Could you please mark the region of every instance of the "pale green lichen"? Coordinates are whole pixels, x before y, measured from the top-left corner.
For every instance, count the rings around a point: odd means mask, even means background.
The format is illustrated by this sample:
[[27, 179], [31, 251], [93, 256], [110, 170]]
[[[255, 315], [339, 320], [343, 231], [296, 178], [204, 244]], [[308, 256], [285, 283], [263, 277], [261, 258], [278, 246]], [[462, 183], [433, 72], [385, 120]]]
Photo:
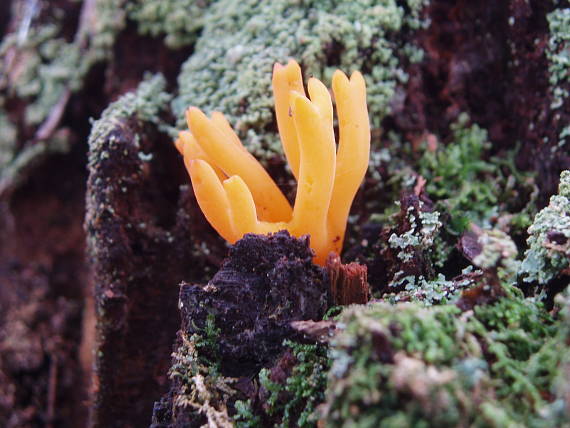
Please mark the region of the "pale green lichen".
[[523, 277], [525, 282], [536, 282], [543, 286], [560, 274], [562, 270], [568, 268], [570, 261], [570, 171], [563, 171], [560, 178], [559, 194], [551, 197], [549, 205], [537, 214], [532, 225], [528, 229], [529, 236], [527, 242], [528, 247], [519, 274]]
[[[19, 42], [19, 38], [17, 33], [8, 34], [0, 47], [0, 56], [5, 58], [9, 50], [14, 49], [18, 50], [23, 62], [20, 72], [14, 74], [8, 83], [7, 94], [21, 98], [33, 99], [25, 111], [25, 123], [31, 125], [37, 125], [45, 118], [61, 96], [67, 81], [75, 82], [75, 78], [78, 55], [77, 48], [67, 51], [66, 47], [73, 46], [66, 43], [64, 39], [56, 39], [59, 29], [57, 25], [52, 24], [30, 29], [24, 42]], [[0, 68], [0, 74], [8, 75], [8, 61], [2, 61]]]
[[10, 64], [7, 60], [0, 62], [0, 75], [7, 74], [11, 77], [7, 84], [7, 94], [28, 100], [25, 112], [25, 123], [29, 125], [38, 125], [46, 118], [66, 91], [75, 92], [82, 88], [84, 78], [93, 65], [109, 57], [117, 33], [124, 27], [124, 14], [122, 10], [122, 1], [103, 0], [95, 2], [94, 10], [88, 25], [81, 26], [73, 40], [69, 43], [61, 34], [62, 22], [66, 14], [57, 13], [57, 7], [52, 11], [53, 21], [47, 24], [38, 23], [31, 26], [23, 39], [17, 31], [5, 36], [0, 47], [0, 56], [5, 58], [9, 50], [15, 52], [18, 72], [4, 69]]
[[569, 125], [567, 126], [566, 126], [560, 131], [557, 144], [551, 148], [551, 152], [553, 156], [558, 156], [557, 152], [562, 153], [566, 153], [566, 146], [568, 145], [570, 134], [570, 125]]
[[[135, 118], [144, 123], [152, 124], [160, 128], [167, 125], [160, 119], [160, 112], [166, 110], [171, 96], [165, 92], [166, 81], [162, 75], [158, 74], [153, 76], [147, 75], [140, 84], [136, 91], [125, 94], [115, 102], [110, 104], [102, 114], [100, 119], [93, 122], [91, 132], [89, 137], [90, 151], [90, 159], [88, 163], [97, 162], [100, 157], [105, 157], [105, 152], [100, 152], [99, 147], [103, 141], [115, 130], [117, 126], [122, 126], [127, 119]], [[138, 144], [136, 137], [134, 143]]]
[[3, 114], [1, 102], [0, 104], [0, 171], [2, 171], [12, 160], [16, 152], [17, 140], [16, 141], [17, 131], [16, 127], [4, 112]]
[[406, 214], [409, 229], [400, 235], [393, 233], [389, 238], [388, 243], [391, 248], [398, 251], [397, 256], [401, 261], [406, 262], [410, 261], [416, 251], [430, 251], [439, 230], [442, 225], [439, 219], [439, 215], [438, 211], [430, 212], [421, 211], [425, 203], [419, 201], [419, 211], [416, 215], [416, 210], [411, 206]]
[[478, 238], [478, 242], [481, 246], [481, 252], [473, 258], [473, 263], [484, 270], [495, 269], [499, 270], [500, 275], [502, 279], [513, 278], [516, 274], [520, 263], [516, 259], [518, 255], [518, 251], [516, 245], [508, 234], [500, 230], [494, 229], [492, 230], [486, 230], [482, 231]]
[[140, 34], [147, 34], [155, 37], [165, 35], [164, 41], [166, 45], [172, 48], [179, 48], [193, 44], [196, 40], [203, 25], [203, 16], [207, 9], [216, 0], [163, 0], [159, 1], [153, 0], [136, 0], [127, 3], [128, 17], [138, 23]]
[[567, 88], [570, 75], [570, 8], [558, 8], [547, 15], [547, 19], [550, 32], [550, 36], [546, 53], [549, 63], [549, 79], [553, 100], [551, 106], [552, 109], [556, 109], [562, 106], [569, 93]]
[[393, 0], [383, 0], [374, 4], [364, 0], [353, 1], [315, 0], [301, 3], [284, 0], [265, 2], [246, 0], [239, 2], [221, 0], [211, 5], [203, 17], [204, 27], [193, 54], [183, 66], [179, 79], [180, 95], [174, 100], [173, 110], [180, 119], [179, 126], [184, 128], [183, 111], [190, 105], [196, 105], [208, 113], [217, 110], [224, 113], [250, 149], [265, 160], [281, 152], [278, 136], [274, 131], [273, 103], [270, 86], [272, 65], [295, 57], [301, 64], [306, 77], [314, 75], [327, 83], [335, 69], [340, 68], [347, 72], [360, 69], [367, 80], [369, 109], [373, 125], [377, 126], [388, 109], [397, 84], [406, 80], [407, 76], [400, 67], [396, 53], [404, 44], [398, 34], [405, 29], [416, 29], [425, 24], [420, 18], [420, 12], [426, 1], [406, 1], [406, 9]]
[[[411, 275], [403, 277], [398, 276], [399, 280], [389, 284], [394, 287], [403, 286], [403, 290], [396, 293], [387, 293], [382, 296], [382, 299], [394, 304], [400, 302], [408, 302], [408, 301], [421, 303], [426, 306], [453, 303], [459, 298], [461, 291], [474, 285], [474, 281], [468, 278], [453, 281], [447, 280], [443, 274], [439, 273], [435, 278], [429, 280], [421, 275], [417, 277]], [[466, 268], [463, 273], [471, 272], [471, 268]]]
[[25, 103], [22, 124], [33, 129], [52, 120], [50, 114], [64, 108], [70, 94], [80, 90], [87, 74], [95, 64], [109, 57], [117, 34], [124, 27], [123, 1], [100, 0], [90, 4], [94, 5], [87, 20], [78, 24], [78, 30], [72, 41], [67, 41], [61, 31], [66, 14], [57, 7], [50, 8], [42, 22], [35, 22], [39, 14], [32, 14], [22, 20], [30, 19], [27, 26], [21, 21], [19, 28], [3, 37], [0, 47], [0, 128], [0, 193], [14, 188], [37, 163], [52, 153], [67, 152], [70, 146], [65, 130], [53, 131], [48, 135], [36, 134], [31, 141], [18, 141], [17, 127], [5, 112], [4, 99], [22, 99]]

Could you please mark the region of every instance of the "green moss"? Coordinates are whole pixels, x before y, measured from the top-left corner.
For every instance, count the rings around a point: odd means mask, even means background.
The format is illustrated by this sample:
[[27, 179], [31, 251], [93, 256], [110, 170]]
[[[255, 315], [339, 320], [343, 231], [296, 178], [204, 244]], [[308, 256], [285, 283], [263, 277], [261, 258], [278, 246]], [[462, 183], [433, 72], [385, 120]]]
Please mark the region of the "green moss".
[[235, 417], [236, 425], [237, 427], [246, 428], [256, 428], [262, 426], [261, 418], [253, 413], [251, 401], [252, 400], [242, 401], [237, 400], [235, 404], [236, 413]]
[[179, 126], [184, 128], [183, 111], [190, 105], [195, 105], [209, 113], [217, 109], [225, 114], [251, 151], [265, 160], [281, 152], [279, 140], [275, 130], [270, 82], [273, 64], [295, 58], [301, 63], [305, 76], [317, 76], [328, 85], [333, 71], [338, 67], [348, 72], [358, 69], [363, 70], [368, 86], [368, 104], [373, 125], [378, 126], [383, 115], [387, 112], [397, 84], [408, 78], [400, 67], [396, 53], [403, 43], [398, 36], [404, 30], [416, 29], [423, 25], [418, 15], [426, 1], [406, 1], [408, 12], [394, 0], [384, 0], [373, 3], [363, 0], [349, 2], [330, 0], [314, 0], [301, 3], [283, 0], [269, 2], [220, 0], [212, 4], [203, 17], [204, 27], [195, 47], [195, 52], [184, 65], [179, 77], [180, 95], [174, 100], [173, 109], [180, 119]]
[[467, 227], [470, 221], [483, 222], [489, 217], [493, 209], [497, 204], [497, 192], [489, 182], [481, 180], [482, 176], [495, 171], [495, 167], [482, 159], [484, 151], [489, 147], [486, 131], [476, 125], [468, 126], [468, 115], [461, 115], [458, 121], [452, 125], [453, 137], [453, 143], [440, 148], [435, 152], [426, 151], [419, 164], [420, 172], [427, 180], [427, 190], [431, 198], [437, 201], [446, 211], [451, 213], [452, 220], [447, 229], [458, 235]]
[[202, 363], [210, 366], [218, 370], [220, 362], [218, 348], [218, 338], [221, 330], [215, 326], [215, 318], [214, 314], [208, 314], [203, 332], [198, 336], [194, 337], [194, 340], [197, 353], [199, 353], [199, 359]]
[[[346, 326], [333, 342], [331, 352], [333, 363], [330, 373], [324, 417], [328, 426], [400, 427], [455, 426], [523, 426], [538, 427], [559, 426], [570, 423], [569, 414], [560, 401], [565, 397], [561, 391], [567, 391], [568, 380], [563, 378], [568, 358], [567, 326], [562, 334], [560, 327], [566, 323], [566, 315], [557, 320], [552, 319], [537, 300], [525, 299], [513, 290], [509, 290], [508, 296], [491, 305], [476, 306], [474, 310], [462, 313], [456, 306], [446, 305], [431, 307], [411, 303], [391, 305], [383, 303], [346, 309], [340, 325]], [[547, 368], [542, 365], [546, 360], [550, 363]]]
[[551, 197], [549, 205], [537, 214], [532, 225], [528, 229], [529, 236], [527, 242], [528, 247], [519, 273], [523, 277], [525, 282], [535, 282], [544, 285], [557, 276], [561, 271], [569, 266], [570, 260], [570, 171], [563, 171], [560, 178], [559, 194]]
[[[290, 348], [296, 361], [291, 373], [284, 384], [273, 382], [270, 378], [270, 371], [263, 368], [259, 374], [259, 385], [267, 391], [268, 397], [264, 405], [264, 409], [267, 415], [280, 422], [274, 426], [287, 427], [291, 426], [306, 427], [315, 426], [318, 416], [316, 412], [317, 405], [323, 402], [327, 379], [327, 374], [330, 364], [326, 347], [322, 345], [301, 344], [286, 340], [284, 344]], [[254, 416], [249, 403], [240, 402], [236, 405], [238, 426], [248, 427], [259, 426], [260, 420]]]
[[243, 401], [244, 395], [236, 385], [240, 379], [223, 376], [221, 372], [218, 345], [219, 330], [215, 326], [215, 319], [212, 314], [207, 319], [203, 330], [191, 336], [181, 333], [178, 347], [173, 355], [173, 363], [168, 375], [174, 382], [176, 394], [173, 398], [173, 407], [183, 409], [197, 419], [206, 415], [209, 422], [215, 421], [220, 426], [258, 427], [265, 426], [264, 421], [270, 420], [283, 427], [293, 426], [306, 427], [315, 426], [318, 417], [317, 406], [323, 402], [330, 362], [326, 345], [302, 344], [286, 340], [283, 344], [289, 348], [295, 361], [290, 374], [283, 384], [271, 380], [269, 369], [262, 369], [253, 381], [253, 385], [259, 385], [265, 398], [262, 406], [253, 407], [251, 400]]
[[238, 379], [223, 376], [220, 372], [220, 366], [218, 344], [219, 329], [215, 328], [215, 315], [209, 314], [203, 330], [190, 336], [181, 331], [179, 345], [173, 356], [173, 362], [168, 375], [176, 383], [176, 394], [173, 398], [173, 407], [189, 409], [195, 418], [206, 417], [208, 421], [216, 426], [231, 426], [231, 418], [228, 412], [228, 402], [237, 393], [234, 386]]
[[182, 333], [180, 345], [173, 355], [173, 364], [168, 375], [175, 381], [177, 393], [173, 400], [174, 406], [189, 409], [197, 418], [200, 414], [229, 426], [234, 424], [240, 427], [262, 427], [264, 420], [277, 421], [275, 426], [295, 426], [304, 427], [315, 426], [318, 415], [316, 411], [317, 405], [323, 402], [330, 362], [326, 346], [305, 344], [286, 341], [285, 345], [289, 347], [296, 361], [291, 373], [284, 384], [271, 381], [269, 369], [262, 369], [254, 382], [258, 383], [267, 397], [264, 401], [262, 410], [253, 408], [251, 401], [234, 400], [244, 396], [234, 387], [238, 379], [223, 376], [220, 372], [219, 361], [214, 356], [218, 355], [217, 344], [217, 333], [213, 317], [207, 321], [204, 331], [188, 337]]
[[426, 150], [419, 162], [419, 173], [427, 179], [427, 191], [431, 199], [436, 202], [436, 207], [440, 212], [449, 214], [450, 219], [445, 225], [446, 232], [456, 236], [463, 233], [472, 222], [486, 229], [492, 228], [499, 215], [503, 217], [502, 221], [504, 228], [510, 224], [519, 233], [528, 226], [528, 221], [534, 213], [534, 202], [537, 192], [532, 175], [523, 173], [517, 170], [514, 164], [514, 150], [501, 157], [489, 157], [487, 151], [490, 146], [487, 132], [476, 124], [469, 124], [469, 117], [462, 113], [456, 123], [452, 124], [453, 141], [449, 144], [439, 146], [435, 152]]

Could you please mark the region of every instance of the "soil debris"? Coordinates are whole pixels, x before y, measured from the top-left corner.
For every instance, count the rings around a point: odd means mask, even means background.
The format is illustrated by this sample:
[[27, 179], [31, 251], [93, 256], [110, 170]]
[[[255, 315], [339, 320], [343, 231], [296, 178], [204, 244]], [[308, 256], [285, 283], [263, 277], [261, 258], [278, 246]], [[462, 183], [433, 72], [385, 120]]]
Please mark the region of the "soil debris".
[[207, 285], [182, 284], [179, 305], [181, 309], [183, 331], [190, 335], [202, 331], [205, 327], [209, 315], [215, 317], [215, 325], [219, 330], [218, 345], [222, 372], [226, 375], [241, 376], [257, 372], [260, 368], [274, 360], [283, 349], [282, 343], [284, 339], [293, 337], [297, 334], [290, 324], [299, 320], [320, 320], [327, 309], [328, 293], [328, 279], [326, 271], [313, 263], [308, 237], [293, 238], [285, 230], [269, 236], [247, 234], [230, 249], [229, 256], [218, 271]]

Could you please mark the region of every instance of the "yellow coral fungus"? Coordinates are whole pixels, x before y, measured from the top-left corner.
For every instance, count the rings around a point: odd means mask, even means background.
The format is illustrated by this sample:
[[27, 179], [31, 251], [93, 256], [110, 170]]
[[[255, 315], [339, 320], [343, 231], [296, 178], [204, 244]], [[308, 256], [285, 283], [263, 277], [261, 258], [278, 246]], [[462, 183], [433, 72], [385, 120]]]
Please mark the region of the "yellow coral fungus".
[[275, 63], [272, 81], [278, 127], [287, 160], [298, 183], [297, 192], [293, 209], [278, 187], [260, 164], [243, 146], [222, 113], [215, 112], [210, 119], [196, 107], [189, 108], [186, 115], [190, 131], [182, 131], [175, 145], [183, 156], [199, 206], [209, 222], [223, 238], [233, 243], [247, 233], [270, 233], [285, 229], [295, 236], [310, 234], [312, 248], [315, 252], [315, 262], [323, 265], [330, 251], [340, 254], [350, 207], [367, 169], [370, 147], [370, 132], [364, 79], [358, 71], [349, 78], [338, 69], [333, 75], [332, 86], [337, 108], [339, 131], [339, 143], [336, 149], [333, 122], [333, 107], [329, 90], [317, 79], [311, 77], [307, 86], [309, 97], [305, 95], [300, 67], [293, 59], [285, 66]]

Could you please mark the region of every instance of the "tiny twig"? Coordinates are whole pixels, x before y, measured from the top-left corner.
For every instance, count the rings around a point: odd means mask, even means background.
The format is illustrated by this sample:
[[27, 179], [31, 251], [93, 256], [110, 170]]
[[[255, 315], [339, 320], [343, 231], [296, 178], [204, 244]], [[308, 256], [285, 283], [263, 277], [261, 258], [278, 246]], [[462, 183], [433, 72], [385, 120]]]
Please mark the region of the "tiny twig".
[[[70, 85], [67, 84], [57, 103], [53, 107], [50, 113], [34, 135], [33, 142], [45, 140], [52, 136], [60, 122], [71, 95]], [[86, 0], [82, 7], [79, 19], [79, 24], [73, 41], [78, 45], [81, 50], [86, 49], [88, 42], [88, 30], [93, 14], [95, 10], [96, 0]]]
[[68, 86], [64, 90], [64, 91], [57, 103], [53, 107], [50, 113], [46, 119], [38, 129], [34, 136], [33, 141], [35, 142], [39, 141], [46, 140], [51, 137], [59, 124], [65, 110], [66, 106], [71, 94], [71, 91]]
[[28, 0], [24, 6], [25, 7], [22, 20], [20, 26], [18, 30], [18, 34], [17, 39], [19, 45], [23, 45], [27, 38], [32, 21], [37, 15], [39, 11], [39, 4], [38, 0]]

